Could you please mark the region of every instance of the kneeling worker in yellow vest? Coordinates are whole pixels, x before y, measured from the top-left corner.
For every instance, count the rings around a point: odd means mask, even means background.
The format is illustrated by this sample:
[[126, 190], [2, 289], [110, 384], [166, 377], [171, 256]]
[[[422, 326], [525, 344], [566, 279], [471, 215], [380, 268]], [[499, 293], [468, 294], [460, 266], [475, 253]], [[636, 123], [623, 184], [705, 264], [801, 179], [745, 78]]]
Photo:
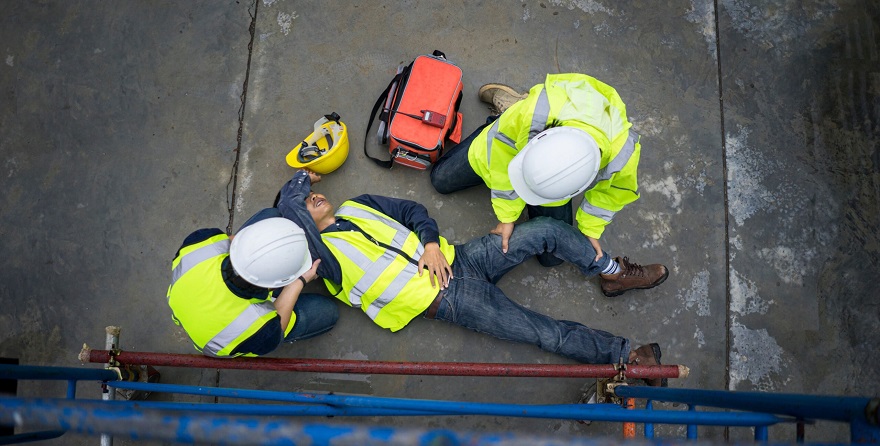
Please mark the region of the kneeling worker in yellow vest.
[[[510, 237], [507, 253], [502, 253], [500, 236], [490, 234], [457, 246], [448, 244], [424, 206], [412, 201], [372, 195], [362, 195], [345, 202], [336, 210], [323, 195], [312, 192], [309, 173], [300, 170], [281, 190], [278, 207], [283, 216], [296, 222], [306, 231], [312, 256], [322, 259], [316, 270], [331, 292], [347, 305], [362, 309], [377, 325], [395, 332], [401, 329], [417, 316], [445, 321], [508, 340], [536, 345], [545, 350], [585, 363], [660, 365], [661, 351], [656, 343], [632, 349], [628, 339], [575, 322], [554, 319], [523, 307], [509, 299], [495, 284], [509, 271], [531, 256], [553, 249], [555, 255], [575, 265], [586, 277], [600, 273], [590, 241], [570, 225], [548, 217], [537, 218], [517, 226]], [[660, 378], [647, 380], [649, 385], [659, 386], [665, 384]]]
[[[525, 95], [503, 84], [486, 84], [479, 91], [480, 100], [491, 104], [494, 115], [462, 142], [448, 150], [432, 168], [431, 181], [437, 192], [447, 194], [482, 184], [491, 190], [491, 203], [499, 223], [491, 232], [501, 236], [502, 248], [506, 250], [514, 225], [525, 209], [530, 219], [545, 215], [574, 225], [572, 200], [584, 196], [576, 212], [576, 226], [588, 239], [601, 262], [600, 279], [602, 292], [612, 298], [629, 290], [652, 288], [662, 283], [668, 277], [668, 269], [661, 264], [639, 265], [624, 257], [611, 258], [603, 253], [599, 240], [605, 228], [619, 211], [639, 198], [637, 172], [641, 150], [639, 135], [632, 130], [626, 114], [626, 107], [614, 88], [584, 73], [548, 74], [544, 82], [535, 86]], [[549, 252], [537, 256], [543, 266], [554, 266], [563, 262], [559, 255]]]
[[167, 295], [174, 322], [184, 328], [196, 348], [206, 356], [219, 357], [256, 356], [270, 353], [282, 343], [309, 338], [329, 331], [338, 319], [337, 304], [322, 295], [301, 293], [305, 284], [315, 278], [320, 260], [312, 261], [304, 231], [295, 223], [282, 217], [277, 207], [259, 212], [246, 222], [235, 236], [228, 236], [219, 229], [200, 229], [187, 236], [172, 262], [172, 282]]

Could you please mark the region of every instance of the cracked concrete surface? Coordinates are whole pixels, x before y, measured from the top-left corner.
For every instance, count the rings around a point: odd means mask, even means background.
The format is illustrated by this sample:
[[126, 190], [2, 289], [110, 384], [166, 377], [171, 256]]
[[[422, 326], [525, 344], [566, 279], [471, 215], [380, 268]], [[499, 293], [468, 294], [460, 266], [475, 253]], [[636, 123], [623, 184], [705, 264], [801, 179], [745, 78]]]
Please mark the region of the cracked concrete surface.
[[[477, 128], [488, 113], [475, 94], [481, 84], [500, 81], [525, 91], [550, 72], [584, 72], [611, 84], [620, 94], [643, 145], [640, 173], [641, 199], [618, 214], [602, 239], [605, 249], [643, 263], [664, 262], [673, 274], [660, 288], [609, 299], [568, 265], [546, 270], [531, 260], [505, 277], [499, 286], [528, 308], [663, 346], [665, 362], [690, 365], [692, 377], [670, 384], [681, 388], [870, 396], [880, 395], [879, 311], [873, 280], [880, 267], [880, 150], [880, 73], [877, 69], [880, 6], [853, 0], [704, 1], [700, 0], [649, 1], [391, 2], [334, 5], [314, 1], [262, 0], [255, 2], [124, 3], [24, 2], [0, 15], [0, 92], [0, 231], [1, 235], [0, 356], [20, 359], [23, 364], [74, 366], [81, 344], [103, 345], [103, 326], [121, 325], [124, 350], [194, 353], [186, 334], [172, 323], [165, 299], [171, 257], [188, 232], [204, 227], [237, 229], [251, 214], [271, 204], [280, 185], [293, 173], [283, 159], [319, 116], [336, 110], [348, 125], [352, 144], [348, 162], [316, 187], [336, 203], [366, 191], [424, 202], [449, 241], [462, 243], [495, 226], [485, 187], [441, 197], [432, 190], [426, 173], [398, 168], [382, 172], [361, 151], [369, 110], [399, 64], [439, 48], [465, 72], [464, 132]], [[163, 382], [212, 386], [321, 391], [400, 397], [514, 403], [563, 403], [577, 400], [582, 382], [568, 379], [467, 378], [253, 372], [161, 368]], [[338, 326], [322, 337], [281, 347], [271, 356], [411, 361], [570, 363], [557, 356], [421, 318], [396, 335], [378, 328], [356, 310], [342, 309]], [[336, 419], [332, 422], [573, 436], [619, 436], [619, 424], [457, 416]], [[845, 425], [821, 423], [807, 427], [807, 441], [848, 441]], [[63, 385], [21, 382], [20, 396], [62, 396]], [[700, 428], [700, 438], [748, 440], [748, 429]], [[684, 438], [682, 426], [658, 426], [658, 437]], [[792, 441], [794, 428], [773, 427], [771, 441]], [[95, 439], [68, 435], [54, 444], [84, 444]], [[99, 388], [80, 384], [80, 397], [98, 398]], [[382, 150], [369, 138], [371, 154]]]

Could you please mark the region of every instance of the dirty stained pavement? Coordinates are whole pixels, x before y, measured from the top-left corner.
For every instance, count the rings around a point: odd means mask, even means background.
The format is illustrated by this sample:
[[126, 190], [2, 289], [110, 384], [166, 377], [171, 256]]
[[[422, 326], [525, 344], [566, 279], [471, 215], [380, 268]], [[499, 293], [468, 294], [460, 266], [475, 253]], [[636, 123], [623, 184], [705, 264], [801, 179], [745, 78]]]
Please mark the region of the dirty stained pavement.
[[[515, 300], [530, 309], [630, 337], [635, 343], [660, 342], [665, 363], [689, 365], [691, 377], [670, 384], [682, 388], [869, 396], [880, 395], [880, 351], [876, 344], [880, 320], [874, 277], [880, 269], [880, 150], [880, 73], [877, 68], [880, 5], [858, 0], [718, 0], [623, 1], [561, 0], [494, 2], [378, 1], [354, 4], [280, 0], [248, 2], [23, 2], [1, 14], [0, 189], [0, 280], [0, 356], [33, 365], [80, 366], [76, 356], [83, 343], [102, 348], [105, 325], [121, 325], [123, 350], [194, 354], [185, 333], [172, 323], [165, 300], [171, 258], [185, 236], [197, 228], [237, 229], [252, 213], [271, 205], [278, 189], [294, 172], [283, 160], [320, 116], [335, 110], [349, 127], [352, 151], [345, 165], [315, 187], [335, 203], [366, 192], [423, 202], [449, 241], [461, 244], [495, 226], [485, 186], [446, 196], [432, 191], [427, 173], [399, 168], [383, 171], [364, 156], [362, 147], [370, 109], [400, 64], [439, 48], [464, 71], [464, 132], [483, 123], [489, 111], [475, 94], [482, 83], [501, 82], [525, 91], [549, 73], [585, 72], [617, 88], [643, 145], [639, 177], [641, 198], [618, 214], [603, 236], [603, 248], [641, 263], [663, 262], [672, 274], [656, 289], [606, 299], [595, 280], [584, 280], [570, 264], [546, 270], [530, 259], [498, 284]], [[314, 374], [163, 368], [163, 383], [504, 403], [569, 403], [577, 400], [583, 380]], [[571, 363], [533, 347], [508, 343], [450, 325], [418, 318], [399, 334], [381, 330], [360, 313], [341, 306], [340, 323], [326, 336], [282, 346], [270, 356], [339, 359], [529, 363]], [[619, 436], [619, 424], [552, 420], [453, 416], [343, 419], [319, 421], [569, 436]], [[847, 441], [846, 426], [823, 423], [806, 427], [809, 441]], [[63, 396], [63, 384], [21, 382], [19, 396]], [[749, 429], [700, 428], [701, 439], [750, 439]], [[684, 427], [658, 426], [658, 436], [683, 439]], [[791, 441], [794, 427], [771, 428], [771, 440]], [[80, 385], [81, 397], [98, 398], [100, 388]], [[367, 140], [372, 155], [382, 154], [371, 133]], [[192, 397], [155, 395], [155, 399], [197, 400]], [[64, 444], [94, 440], [66, 435]]]

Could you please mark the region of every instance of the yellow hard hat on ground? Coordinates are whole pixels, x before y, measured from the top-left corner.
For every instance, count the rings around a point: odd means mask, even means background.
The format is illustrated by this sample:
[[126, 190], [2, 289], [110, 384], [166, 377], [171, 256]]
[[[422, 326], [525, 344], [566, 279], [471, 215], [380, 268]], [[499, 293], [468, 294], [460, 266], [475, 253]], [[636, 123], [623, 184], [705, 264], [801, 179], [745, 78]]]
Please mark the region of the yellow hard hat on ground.
[[349, 151], [349, 143], [346, 125], [340, 121], [340, 116], [334, 112], [316, 121], [314, 125], [314, 131], [299, 145], [291, 150], [286, 157], [286, 161], [291, 167], [307, 169], [319, 174], [329, 174], [341, 166], [347, 158]]

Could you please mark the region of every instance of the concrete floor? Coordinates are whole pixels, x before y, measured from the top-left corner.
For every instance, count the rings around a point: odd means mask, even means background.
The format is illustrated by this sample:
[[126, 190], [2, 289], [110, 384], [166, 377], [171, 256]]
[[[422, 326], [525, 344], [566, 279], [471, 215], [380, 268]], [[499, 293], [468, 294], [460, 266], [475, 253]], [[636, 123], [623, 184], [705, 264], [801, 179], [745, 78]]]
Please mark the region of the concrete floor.
[[[6, 2], [1, 15], [0, 118], [0, 282], [0, 357], [18, 358], [22, 364], [75, 366], [83, 342], [102, 348], [105, 325], [120, 325], [124, 350], [194, 353], [186, 335], [172, 323], [165, 299], [171, 257], [187, 233], [201, 227], [237, 228], [253, 213], [268, 205], [293, 171], [283, 159], [321, 114], [337, 111], [349, 127], [353, 150], [345, 165], [315, 187], [337, 203], [366, 191], [424, 202], [450, 241], [464, 242], [494, 227], [487, 190], [481, 187], [446, 197], [432, 192], [426, 172], [378, 169], [361, 152], [369, 109], [399, 64], [438, 48], [464, 70], [464, 131], [472, 131], [488, 114], [475, 92], [483, 83], [500, 82], [525, 90], [553, 72], [586, 72], [614, 86], [627, 104], [629, 117], [642, 137], [641, 199], [620, 213], [602, 240], [607, 251], [644, 263], [665, 262], [672, 274], [662, 287], [609, 299], [568, 265], [544, 270], [532, 259], [500, 282], [511, 297], [530, 308], [630, 337], [636, 343], [659, 341], [666, 362], [689, 365], [692, 377], [670, 383], [675, 387], [868, 396], [880, 395], [880, 316], [875, 279], [880, 269], [880, 69], [880, 4], [857, 0], [684, 0], [465, 2], [374, 1], [361, 4], [287, 0], [159, 2]], [[450, 378], [237, 372], [161, 368], [163, 382], [283, 390], [311, 390], [399, 397], [518, 403], [575, 402], [581, 379]], [[320, 338], [281, 347], [273, 356], [379, 360], [571, 363], [533, 347], [503, 342], [444, 323], [418, 319], [396, 335], [377, 328], [361, 312], [342, 307], [338, 327]], [[620, 436], [617, 424], [483, 417], [336, 419], [332, 421], [564, 436]], [[844, 425], [822, 423], [806, 427], [809, 441], [847, 441]], [[21, 396], [63, 396], [63, 384], [22, 382]], [[793, 441], [793, 428], [771, 428], [771, 440]], [[700, 429], [701, 439], [724, 440], [723, 428]], [[682, 439], [685, 429], [664, 425], [658, 435]], [[68, 436], [52, 444], [93, 444], [94, 438]], [[97, 386], [80, 384], [81, 397], [98, 397]], [[751, 431], [731, 428], [728, 438], [748, 440]]]

